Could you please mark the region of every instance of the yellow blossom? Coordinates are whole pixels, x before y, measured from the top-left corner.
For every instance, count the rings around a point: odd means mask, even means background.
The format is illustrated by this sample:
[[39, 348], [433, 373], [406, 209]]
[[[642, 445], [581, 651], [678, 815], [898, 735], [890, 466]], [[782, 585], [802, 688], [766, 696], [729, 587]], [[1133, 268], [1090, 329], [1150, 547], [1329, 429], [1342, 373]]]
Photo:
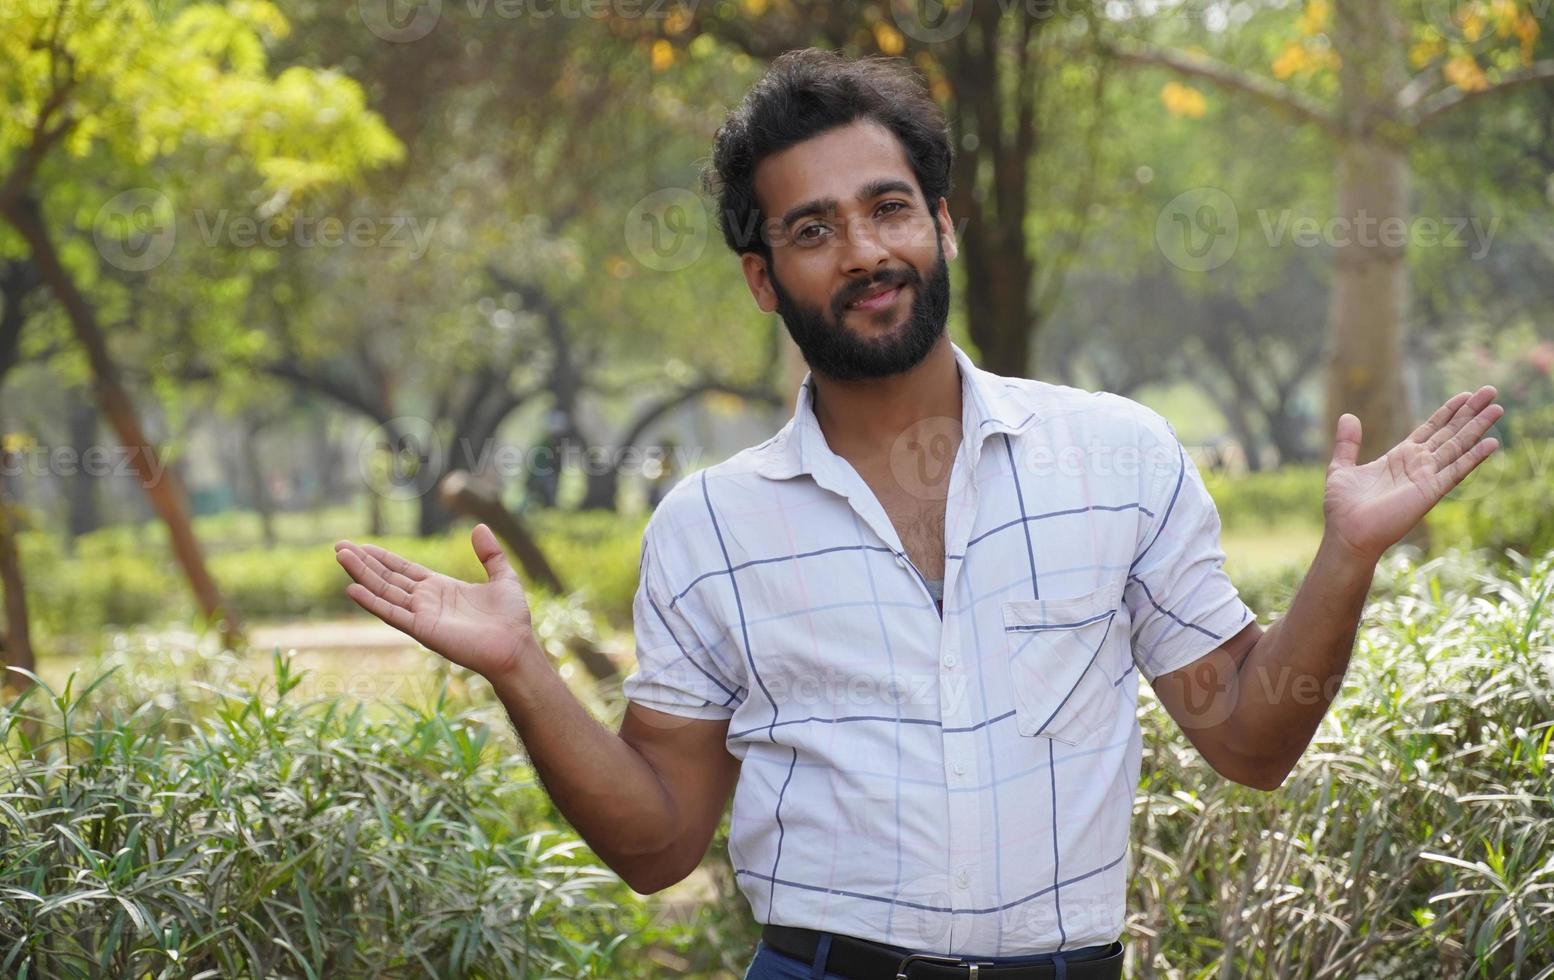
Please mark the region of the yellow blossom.
[[1299, 30], [1303, 35], [1310, 36], [1321, 32], [1328, 24], [1331, 11], [1328, 0], [1308, 0], [1299, 22]]
[[905, 48], [904, 39], [900, 33], [889, 25], [882, 22], [878, 22], [873, 25], [873, 32], [876, 43], [881, 53], [892, 56], [900, 54]]
[[674, 64], [675, 58], [675, 51], [670, 42], [664, 39], [658, 39], [653, 42], [651, 49], [651, 67], [654, 72], [661, 72], [666, 70]]
[[1524, 64], [1532, 64], [1535, 46], [1540, 34], [1540, 26], [1536, 17], [1530, 12], [1523, 12], [1516, 20], [1513, 30], [1520, 43], [1522, 60]]
[[1464, 54], [1453, 58], [1444, 66], [1443, 73], [1448, 81], [1459, 88], [1469, 92], [1488, 88], [1488, 81], [1482, 69], [1472, 55]]
[[1483, 17], [1478, 8], [1474, 6], [1465, 8], [1458, 17], [1464, 38], [1470, 43], [1477, 41], [1483, 36], [1486, 24]]
[[1298, 74], [1311, 70], [1314, 66], [1314, 60], [1305, 45], [1298, 41], [1290, 41], [1273, 63], [1272, 72], [1277, 79], [1286, 80]]
[[1195, 88], [1176, 82], [1169, 82], [1161, 89], [1161, 100], [1167, 110], [1172, 116], [1197, 119], [1205, 116], [1207, 105], [1206, 100], [1203, 94]]
[[1422, 68], [1434, 61], [1444, 53], [1445, 48], [1443, 42], [1437, 37], [1432, 37], [1415, 43], [1410, 50], [1410, 63], [1416, 68]]

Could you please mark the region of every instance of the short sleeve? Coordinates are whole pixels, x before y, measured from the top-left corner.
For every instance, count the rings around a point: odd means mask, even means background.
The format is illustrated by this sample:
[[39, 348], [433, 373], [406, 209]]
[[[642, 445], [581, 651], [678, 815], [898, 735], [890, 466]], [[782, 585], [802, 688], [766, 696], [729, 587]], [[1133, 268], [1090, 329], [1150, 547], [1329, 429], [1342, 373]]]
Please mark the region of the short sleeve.
[[656, 710], [683, 717], [714, 720], [730, 718], [747, 692], [720, 664], [695, 627], [695, 615], [688, 607], [694, 604], [694, 590], [677, 596], [664, 579], [664, 570], [653, 542], [653, 524], [644, 533], [639, 584], [634, 598], [633, 611], [637, 667], [624, 681], [623, 692], [627, 699]]
[[1215, 649], [1256, 618], [1224, 572], [1218, 512], [1196, 466], [1167, 421], [1151, 411], [1155, 444], [1143, 451], [1162, 463], [1154, 468], [1145, 529], [1129, 571], [1123, 598], [1131, 615], [1133, 658], [1141, 673], [1149, 680], [1191, 664]]

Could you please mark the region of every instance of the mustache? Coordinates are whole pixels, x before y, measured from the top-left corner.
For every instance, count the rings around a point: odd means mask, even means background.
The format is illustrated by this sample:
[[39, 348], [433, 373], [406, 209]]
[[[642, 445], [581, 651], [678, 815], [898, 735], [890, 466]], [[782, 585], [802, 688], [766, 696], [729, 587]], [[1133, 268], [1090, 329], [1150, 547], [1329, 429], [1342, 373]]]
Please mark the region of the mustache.
[[893, 287], [903, 285], [917, 285], [921, 278], [915, 270], [909, 267], [897, 270], [887, 270], [866, 281], [859, 281], [841, 289], [833, 300], [833, 313], [839, 316], [847, 305], [880, 286]]

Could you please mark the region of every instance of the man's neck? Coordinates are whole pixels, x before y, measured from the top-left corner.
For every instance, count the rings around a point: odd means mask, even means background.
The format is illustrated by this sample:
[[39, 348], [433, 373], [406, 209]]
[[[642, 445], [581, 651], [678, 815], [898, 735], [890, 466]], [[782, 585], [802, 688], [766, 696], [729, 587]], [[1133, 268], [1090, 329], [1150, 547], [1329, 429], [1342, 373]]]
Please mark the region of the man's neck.
[[922, 361], [907, 371], [889, 377], [859, 381], [840, 381], [812, 372], [815, 389], [812, 408], [831, 451], [850, 461], [866, 461], [887, 452], [901, 434], [925, 418], [945, 417], [959, 421], [962, 416], [962, 384], [954, 352], [945, 333]]

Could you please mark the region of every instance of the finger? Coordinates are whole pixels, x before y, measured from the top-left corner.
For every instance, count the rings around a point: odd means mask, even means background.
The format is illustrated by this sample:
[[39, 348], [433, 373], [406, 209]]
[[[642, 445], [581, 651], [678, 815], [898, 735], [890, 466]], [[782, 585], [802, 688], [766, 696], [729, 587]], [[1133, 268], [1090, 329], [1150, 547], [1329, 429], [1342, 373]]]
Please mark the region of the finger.
[[411, 627], [414, 621], [414, 615], [407, 609], [391, 604], [381, 597], [373, 594], [360, 584], [354, 582], [346, 588], [347, 595], [360, 606], [386, 623], [411, 636]]
[[361, 555], [351, 548], [343, 548], [336, 552], [338, 560], [355, 582], [374, 595], [402, 608], [409, 609], [410, 597], [404, 590], [385, 581], [381, 575], [366, 564]]
[[1425, 443], [1426, 448], [1434, 452], [1459, 432], [1465, 424], [1475, 417], [1496, 398], [1497, 392], [1493, 386], [1484, 386], [1477, 390], [1456, 411], [1446, 425], [1437, 430]]
[[358, 546], [369, 555], [375, 558], [387, 568], [401, 574], [414, 581], [422, 581], [434, 574], [428, 569], [395, 553], [373, 544], [363, 544]]
[[1490, 404], [1460, 429], [1458, 433], [1436, 450], [1433, 454], [1438, 466], [1444, 467], [1454, 461], [1480, 440], [1490, 427], [1504, 415], [1504, 407], [1497, 404]]
[[352, 549], [362, 559], [366, 566], [374, 571], [390, 584], [404, 590], [407, 594], [413, 590], [416, 585], [415, 581], [397, 572], [390, 570], [377, 559], [363, 549]]
[[1350, 413], [1344, 413], [1339, 417], [1336, 428], [1333, 457], [1331, 467], [1350, 466], [1355, 464], [1358, 457], [1362, 435], [1362, 426], [1358, 417]]
[[1499, 441], [1493, 437], [1475, 443], [1466, 453], [1459, 456], [1441, 471], [1444, 478], [1447, 492], [1454, 488], [1474, 469], [1498, 449]]
[[1456, 412], [1471, 396], [1471, 392], [1464, 391], [1455, 395], [1434, 412], [1431, 417], [1414, 430], [1409, 437], [1409, 441], [1417, 443], [1425, 443], [1437, 431], [1450, 420]]
[[485, 523], [478, 523], [471, 533], [471, 541], [477, 557], [487, 572], [488, 580], [494, 581], [505, 578], [517, 579], [516, 574], [511, 567], [494, 534]]

